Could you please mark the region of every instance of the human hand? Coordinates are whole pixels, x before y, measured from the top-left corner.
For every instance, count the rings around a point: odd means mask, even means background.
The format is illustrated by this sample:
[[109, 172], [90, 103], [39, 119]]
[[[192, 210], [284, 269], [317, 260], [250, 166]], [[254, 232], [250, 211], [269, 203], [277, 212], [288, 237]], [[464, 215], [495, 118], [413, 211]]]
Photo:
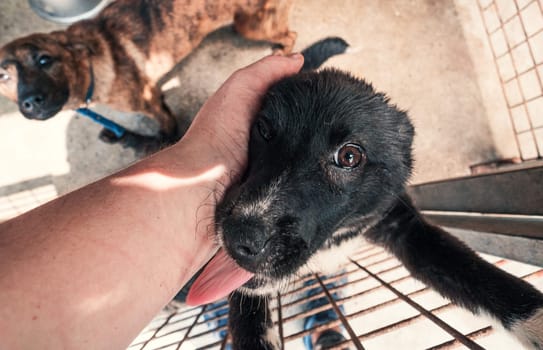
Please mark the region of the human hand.
[[[162, 197], [160, 210], [153, 209], [164, 214], [165, 219], [176, 232], [184, 232], [183, 246], [173, 249], [179, 261], [179, 265], [186, 271], [185, 277], [191, 277], [218, 249], [214, 243], [215, 233], [213, 229], [216, 203], [221, 200], [226, 188], [241, 175], [245, 168], [247, 160], [250, 126], [260, 107], [261, 100], [271, 85], [283, 78], [298, 72], [303, 64], [303, 56], [299, 54], [289, 56], [268, 56], [234, 73], [223, 84], [206, 102], [200, 110], [183, 138], [175, 145], [146, 159], [140, 166], [131, 167], [116, 183], [142, 186], [160, 192]], [[192, 237], [190, 241], [186, 237]]]
[[303, 62], [303, 57], [300, 53], [289, 56], [268, 56], [250, 65], [235, 72], [207, 101], [198, 113], [189, 129], [181, 141], [180, 145], [191, 144], [199, 154], [225, 166], [226, 172], [219, 181], [226, 186], [243, 172], [246, 166], [250, 127], [254, 118], [260, 107], [261, 99], [272, 84], [283, 78], [296, 73], [301, 69]]
[[[184, 246], [176, 250], [180, 265], [185, 269], [189, 278], [216, 252], [214, 225], [215, 207], [225, 193], [225, 189], [242, 174], [245, 169], [247, 161], [250, 127], [260, 107], [261, 100], [271, 85], [283, 78], [297, 73], [303, 65], [303, 55], [297, 54], [292, 56], [269, 56], [235, 72], [223, 84], [206, 102], [200, 110], [183, 138], [175, 145], [146, 159], [141, 167], [132, 167], [120, 182], [127, 184], [135, 184], [155, 190], [160, 190], [162, 207], [159, 211], [164, 214], [165, 219], [176, 232], [184, 232]], [[188, 234], [192, 238], [190, 242], [186, 240]], [[196, 225], [187, 227], [188, 222]]]

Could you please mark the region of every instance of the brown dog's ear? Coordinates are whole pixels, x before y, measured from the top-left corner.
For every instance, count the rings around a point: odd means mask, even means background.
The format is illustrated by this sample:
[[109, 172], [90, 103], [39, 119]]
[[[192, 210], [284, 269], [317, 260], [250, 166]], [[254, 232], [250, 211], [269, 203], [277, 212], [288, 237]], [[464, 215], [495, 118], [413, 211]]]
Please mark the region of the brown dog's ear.
[[103, 54], [103, 50], [101, 47], [101, 40], [96, 38], [96, 33], [89, 33], [84, 26], [74, 26], [68, 28], [65, 32], [67, 38], [69, 49], [74, 52], [79, 53], [84, 53], [86, 56], [91, 55], [99, 55]]
[[78, 40], [78, 36], [75, 36], [70, 33], [66, 31], [55, 31], [51, 33], [51, 37], [56, 43], [60, 45], [65, 49], [78, 56], [82, 55], [87, 56], [90, 50], [87, 44], [82, 40]]
[[93, 52], [92, 48], [90, 47], [86, 44], [82, 42], [71, 42], [67, 47], [70, 51], [87, 56]]
[[59, 44], [63, 45], [67, 45], [69, 43], [69, 39], [68, 36], [65, 31], [54, 31], [50, 33], [50, 38]]

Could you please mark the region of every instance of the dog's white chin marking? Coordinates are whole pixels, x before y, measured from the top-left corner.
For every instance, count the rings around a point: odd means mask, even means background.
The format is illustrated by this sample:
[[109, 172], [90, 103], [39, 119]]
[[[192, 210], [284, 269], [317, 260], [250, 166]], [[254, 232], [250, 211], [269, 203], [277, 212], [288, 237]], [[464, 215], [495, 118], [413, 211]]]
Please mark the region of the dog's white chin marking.
[[510, 329], [527, 349], [543, 350], [543, 308], [540, 308], [533, 316], [526, 320], [521, 321], [517, 321]]

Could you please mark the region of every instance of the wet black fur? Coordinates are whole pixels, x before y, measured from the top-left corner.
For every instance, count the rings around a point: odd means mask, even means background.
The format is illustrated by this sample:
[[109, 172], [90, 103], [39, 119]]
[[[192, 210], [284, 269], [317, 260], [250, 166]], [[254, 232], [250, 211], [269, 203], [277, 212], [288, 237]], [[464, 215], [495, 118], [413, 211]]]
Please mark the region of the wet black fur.
[[[308, 260], [338, 228], [349, 226], [355, 231], [386, 211], [402, 191], [410, 173], [413, 129], [405, 113], [388, 104], [385, 96], [374, 92], [371, 86], [358, 79], [331, 70], [320, 73], [304, 73], [279, 83], [270, 90], [265, 99], [258, 120], [253, 128], [249, 148], [249, 168], [241, 184], [228, 192], [218, 211], [217, 218], [224, 232], [225, 247], [243, 267], [264, 277], [281, 278], [294, 272]], [[339, 147], [348, 142], [360, 144], [367, 154], [367, 162], [362, 168], [342, 169], [334, 164], [334, 153]], [[241, 214], [240, 208], [246, 203], [262, 201], [269, 191], [279, 197], [266, 213], [249, 216]], [[240, 256], [235, 250], [235, 244], [256, 249], [265, 248], [265, 253], [255, 257]], [[258, 133], [264, 122], [274, 136], [268, 142]], [[336, 238], [336, 245], [353, 235], [348, 233]], [[269, 190], [279, 178], [281, 183], [278, 191]]]
[[[391, 105], [386, 96], [377, 92], [366, 82], [336, 70], [325, 70], [319, 73], [302, 73], [277, 83], [267, 94], [251, 134], [248, 170], [240, 183], [229, 189], [216, 214], [219, 231], [225, 249], [240, 266], [255, 273], [255, 277], [243, 287], [241, 291], [254, 295], [241, 297], [238, 291], [231, 296], [230, 311], [230, 327], [235, 349], [271, 349], [274, 345], [263, 340], [270, 323], [264, 294], [271, 292], [261, 289], [272, 282], [286, 279], [298, 273], [311, 256], [324, 249], [335, 249], [357, 236], [383, 246], [397, 257], [413, 275], [456, 303], [476, 313], [483, 311], [497, 318], [508, 329], [516, 322], [527, 319], [543, 306], [543, 295], [529, 284], [508, 274], [483, 260], [464, 244], [446, 232], [426, 222], [412, 204], [405, 191], [412, 165], [411, 149], [414, 131], [406, 113]], [[334, 163], [334, 152], [345, 143], [359, 144], [363, 149], [368, 161], [353, 169], [344, 169]], [[333, 237], [333, 233], [342, 228], [350, 228]]]
[[404, 195], [401, 201], [397, 201], [381, 222], [364, 235], [374, 243], [384, 246], [398, 258], [414, 276], [432, 287], [457, 304], [475, 313], [485, 311], [501, 321], [503, 326], [508, 329], [517, 321], [530, 317], [535, 311], [543, 306], [543, 295], [530, 284], [507, 273], [482, 259], [461, 241], [438, 227], [432, 225], [420, 218], [408, 197]]

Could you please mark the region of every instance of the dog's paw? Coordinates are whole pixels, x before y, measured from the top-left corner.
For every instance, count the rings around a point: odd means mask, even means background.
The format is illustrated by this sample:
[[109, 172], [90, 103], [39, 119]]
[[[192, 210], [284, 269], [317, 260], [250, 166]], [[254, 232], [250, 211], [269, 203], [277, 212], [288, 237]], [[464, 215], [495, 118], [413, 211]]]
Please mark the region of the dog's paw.
[[121, 144], [123, 148], [130, 148], [134, 150], [136, 157], [141, 158], [147, 156], [156, 152], [165, 147], [165, 145], [160, 138], [148, 137], [143, 136], [128, 132], [127, 131], [120, 140], [120, 144]]
[[543, 350], [543, 308], [541, 308], [533, 315], [529, 318], [525, 320], [515, 322], [510, 330], [514, 333], [517, 338], [529, 349], [539, 350]]
[[109, 144], [113, 144], [119, 142], [120, 140], [120, 138], [116, 136], [113, 132], [105, 128], [103, 128], [100, 132], [98, 138], [102, 141]]
[[273, 38], [272, 41], [276, 44], [272, 46], [272, 51], [274, 55], [285, 55], [290, 54], [293, 50], [294, 45], [297, 37], [297, 33], [293, 31], [288, 31]]
[[268, 328], [262, 340], [262, 342], [266, 344], [267, 348], [265, 349], [270, 349], [277, 350], [281, 349], [281, 343], [279, 335], [276, 329], [272, 327]]

